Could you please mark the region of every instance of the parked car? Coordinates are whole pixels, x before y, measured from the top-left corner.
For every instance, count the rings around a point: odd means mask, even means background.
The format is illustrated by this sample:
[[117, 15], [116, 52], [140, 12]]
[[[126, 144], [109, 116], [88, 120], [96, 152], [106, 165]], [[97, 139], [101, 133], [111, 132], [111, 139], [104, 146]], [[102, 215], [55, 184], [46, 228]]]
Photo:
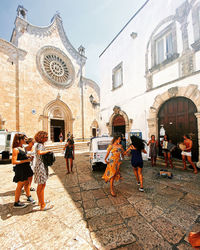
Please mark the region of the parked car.
[[26, 134], [22, 132], [19, 132], [15, 131], [9, 132], [5, 130], [0, 130], [0, 154], [2, 154], [2, 159], [9, 159], [12, 154], [12, 145], [15, 134], [19, 133], [22, 134]]
[[113, 138], [111, 137], [94, 137], [96, 138], [91, 138], [90, 143], [90, 165], [92, 169], [93, 170], [94, 170], [98, 167], [103, 166], [107, 165], [106, 164], [104, 160], [107, 152], [107, 148], [110, 143], [111, 145], [111, 142]]

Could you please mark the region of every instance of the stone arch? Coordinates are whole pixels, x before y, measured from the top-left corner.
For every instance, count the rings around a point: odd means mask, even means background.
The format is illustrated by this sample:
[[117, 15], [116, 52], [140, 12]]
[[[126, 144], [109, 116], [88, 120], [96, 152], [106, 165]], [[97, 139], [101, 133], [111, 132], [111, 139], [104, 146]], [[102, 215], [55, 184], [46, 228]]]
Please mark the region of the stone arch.
[[[197, 85], [187, 85], [189, 86], [179, 87], [173, 87], [169, 89], [161, 95], [157, 95], [153, 104], [150, 108], [149, 113], [149, 118], [147, 119], [149, 132], [148, 134], [149, 138], [151, 134], [158, 134], [158, 113], [162, 104], [163, 104], [169, 99], [173, 97], [184, 97], [189, 99], [195, 104], [197, 109], [197, 113], [194, 115], [197, 117], [198, 137], [199, 153], [200, 151], [200, 90], [199, 90]], [[199, 161], [200, 159], [200, 154], [199, 156]]]
[[56, 99], [47, 104], [44, 109], [43, 114], [43, 130], [47, 131], [49, 135], [49, 141], [51, 137], [51, 132], [50, 125], [51, 119], [64, 120], [65, 125], [64, 130], [66, 136], [69, 131], [72, 135], [73, 133], [73, 121], [74, 121], [72, 113], [70, 109], [67, 105], [67, 104], [62, 101], [58, 99]]
[[131, 129], [132, 125], [132, 121], [133, 123], [132, 119], [129, 119], [127, 114], [123, 111], [122, 111], [120, 107], [116, 106], [113, 109], [113, 113], [110, 118], [108, 123], [106, 124], [108, 129], [109, 135], [112, 135], [112, 128], [113, 120], [115, 119], [116, 115], [120, 115], [124, 118], [125, 122], [126, 133], [129, 133]]

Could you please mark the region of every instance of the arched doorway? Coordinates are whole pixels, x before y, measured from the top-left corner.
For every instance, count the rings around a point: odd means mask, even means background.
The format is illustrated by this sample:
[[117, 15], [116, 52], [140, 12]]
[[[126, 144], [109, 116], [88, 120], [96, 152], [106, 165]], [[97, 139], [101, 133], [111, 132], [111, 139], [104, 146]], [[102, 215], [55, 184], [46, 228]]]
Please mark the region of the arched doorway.
[[[163, 126], [166, 134], [168, 134], [170, 138], [175, 145], [178, 143], [183, 141], [183, 134], [189, 134], [193, 142], [193, 151], [192, 149], [193, 160], [198, 161], [198, 138], [197, 119], [194, 113], [197, 113], [197, 109], [194, 103], [190, 99], [183, 97], [175, 97], [168, 100], [163, 104], [159, 110], [158, 115], [158, 136], [160, 139], [160, 134], [159, 132], [161, 127]], [[181, 158], [180, 150], [176, 149], [173, 153], [173, 156], [177, 158]]]
[[99, 132], [99, 126], [97, 121], [95, 119], [92, 123], [91, 128], [91, 136], [93, 137], [97, 137]]
[[125, 121], [124, 117], [121, 115], [118, 114], [114, 116], [112, 124], [112, 134], [119, 133], [126, 135], [125, 134], [126, 130]]
[[73, 120], [71, 111], [67, 105], [65, 103], [58, 99], [57, 99], [47, 104], [44, 110], [43, 121], [43, 129], [48, 132], [49, 136], [49, 140], [53, 142], [58, 142], [59, 140], [59, 134], [62, 132], [64, 138], [64, 140], [68, 132], [73, 133]]

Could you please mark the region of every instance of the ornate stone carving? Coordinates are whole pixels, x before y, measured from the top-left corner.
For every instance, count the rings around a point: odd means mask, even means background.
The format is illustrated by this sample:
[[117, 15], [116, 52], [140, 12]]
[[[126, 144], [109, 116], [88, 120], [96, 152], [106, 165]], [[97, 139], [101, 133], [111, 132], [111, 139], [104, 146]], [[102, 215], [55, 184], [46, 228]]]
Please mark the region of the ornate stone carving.
[[50, 46], [45, 46], [39, 50], [36, 57], [37, 65], [39, 71], [45, 80], [49, 83], [55, 87], [55, 86], [59, 88], [66, 88], [72, 85], [73, 83], [75, 74], [73, 65], [72, 65], [71, 61], [60, 49]]
[[118, 106], [116, 106], [113, 108], [114, 114], [119, 114], [121, 110], [122, 109]]
[[179, 65], [181, 74], [181, 76], [187, 76], [187, 75], [192, 73], [194, 70], [194, 53], [190, 51], [186, 51], [188, 52], [185, 52], [182, 56], [179, 61]]
[[56, 118], [62, 118], [63, 117], [62, 112], [58, 109], [57, 109], [53, 111], [53, 117]]
[[175, 97], [177, 95], [178, 91], [178, 87], [173, 87], [169, 89], [168, 90], [168, 94], [170, 98], [173, 97]]
[[152, 74], [148, 74], [146, 77], [146, 85], [147, 91], [152, 89], [153, 85], [152, 76]]

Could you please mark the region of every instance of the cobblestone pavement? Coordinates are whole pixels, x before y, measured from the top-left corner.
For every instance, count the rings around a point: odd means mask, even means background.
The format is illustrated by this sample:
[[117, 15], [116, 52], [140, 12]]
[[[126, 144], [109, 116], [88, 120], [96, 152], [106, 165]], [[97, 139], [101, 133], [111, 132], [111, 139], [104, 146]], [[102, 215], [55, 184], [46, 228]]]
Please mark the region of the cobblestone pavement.
[[[23, 209], [13, 209], [14, 193], [16, 185], [12, 181], [13, 174], [12, 169], [12, 165], [0, 165], [0, 213], [1, 217], [0, 222], [0, 241], [1, 249], [99, 249], [112, 249], [119, 248], [124, 250], [137, 249], [181, 249], [192, 249], [187, 241], [187, 235], [191, 230], [200, 231], [200, 194], [199, 190], [200, 180], [200, 174], [194, 175], [191, 170], [183, 171], [179, 168], [173, 169], [174, 179], [167, 179], [156, 176], [161, 166], [151, 168], [149, 162], [145, 163], [144, 172], [144, 181], [145, 193], [139, 192], [129, 161], [124, 161], [121, 167], [123, 180], [115, 184], [117, 193], [117, 197], [110, 196], [109, 189], [109, 184], [105, 184], [101, 177], [104, 171], [102, 170], [92, 172], [88, 163], [88, 153], [76, 155], [74, 173], [66, 176], [66, 169], [63, 157], [57, 157], [56, 163], [50, 169], [50, 175], [45, 192], [45, 198], [50, 200], [54, 207], [51, 211], [38, 211], [38, 206], [34, 205], [30, 205]], [[26, 201], [26, 197], [23, 192], [21, 197], [21, 201]], [[36, 199], [36, 192], [32, 192], [32, 196]], [[32, 185], [36, 188], [35, 184]]]

